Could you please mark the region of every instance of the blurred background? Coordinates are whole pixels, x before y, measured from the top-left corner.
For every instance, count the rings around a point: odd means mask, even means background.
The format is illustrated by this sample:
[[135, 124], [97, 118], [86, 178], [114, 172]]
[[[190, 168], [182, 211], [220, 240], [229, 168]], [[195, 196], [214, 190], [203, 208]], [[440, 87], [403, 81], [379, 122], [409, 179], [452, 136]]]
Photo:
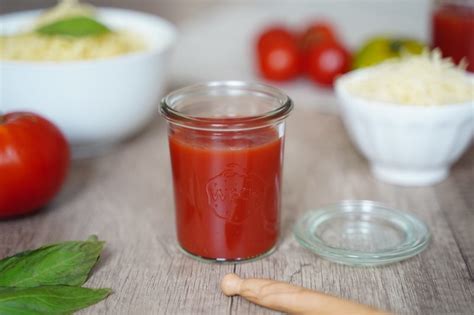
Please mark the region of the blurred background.
[[[172, 58], [169, 81], [171, 88], [198, 81], [228, 79], [260, 80], [257, 74], [254, 56], [254, 43], [259, 32], [267, 26], [275, 23], [284, 24], [296, 30], [303, 29], [314, 20], [327, 20], [332, 24], [347, 47], [354, 50], [373, 35], [382, 34], [412, 37], [428, 43], [430, 35], [431, 0], [280, 0], [273, 1], [267, 0], [135, 0], [93, 0], [89, 2], [97, 6], [109, 6], [126, 8], [153, 13], [171, 21], [178, 27], [179, 35]], [[326, 111], [334, 111], [336, 104], [331, 91], [304, 80], [297, 80], [284, 83], [280, 83], [280, 87], [290, 93], [300, 106], [315, 106]], [[53, 6], [57, 2], [53, 0], [1, 0], [1, 13]]]

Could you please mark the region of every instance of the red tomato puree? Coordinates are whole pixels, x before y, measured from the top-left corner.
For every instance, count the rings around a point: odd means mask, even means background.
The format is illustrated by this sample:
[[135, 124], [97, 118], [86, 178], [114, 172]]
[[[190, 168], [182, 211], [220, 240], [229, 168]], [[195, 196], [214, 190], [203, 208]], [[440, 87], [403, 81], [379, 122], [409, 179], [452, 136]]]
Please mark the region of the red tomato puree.
[[183, 248], [190, 253], [204, 258], [232, 260], [250, 258], [265, 253], [275, 246], [279, 233], [279, 214], [283, 140], [278, 135], [274, 128], [266, 128], [248, 131], [214, 133], [185, 129], [177, 127], [170, 133], [169, 141], [174, 181], [178, 241]]

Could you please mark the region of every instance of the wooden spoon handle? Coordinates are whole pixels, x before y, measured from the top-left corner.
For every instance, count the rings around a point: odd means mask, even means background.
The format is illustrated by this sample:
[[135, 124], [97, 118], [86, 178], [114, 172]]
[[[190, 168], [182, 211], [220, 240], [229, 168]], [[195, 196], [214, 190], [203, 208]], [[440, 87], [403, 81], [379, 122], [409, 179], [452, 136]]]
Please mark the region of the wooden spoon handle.
[[283, 282], [263, 279], [242, 279], [234, 274], [228, 274], [222, 279], [221, 286], [223, 293], [228, 296], [239, 295], [256, 304], [275, 310], [292, 314], [309, 315], [337, 315], [344, 314], [371, 315], [390, 314], [370, 307], [317, 292]]

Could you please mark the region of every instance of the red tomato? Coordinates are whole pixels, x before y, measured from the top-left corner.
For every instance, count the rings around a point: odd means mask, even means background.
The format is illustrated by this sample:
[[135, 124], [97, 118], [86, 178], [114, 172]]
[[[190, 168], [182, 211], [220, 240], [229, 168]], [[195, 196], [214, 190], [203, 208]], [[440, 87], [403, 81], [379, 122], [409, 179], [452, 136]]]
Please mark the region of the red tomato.
[[22, 112], [16, 112], [0, 116], [0, 218], [22, 215], [32, 212], [45, 205], [53, 198], [60, 188], [66, 176], [70, 158], [68, 143], [57, 127], [47, 120], [35, 114]]
[[306, 70], [311, 79], [316, 83], [327, 86], [332, 86], [333, 83], [338, 76], [350, 70], [351, 62], [350, 54], [341, 44], [331, 41], [312, 47], [309, 51], [306, 57]]
[[330, 41], [337, 41], [337, 38], [334, 32], [332, 27], [329, 23], [321, 22], [316, 22], [318, 23], [311, 24], [305, 31], [302, 35], [300, 39], [300, 46], [303, 51], [307, 51], [314, 46]]
[[282, 81], [291, 79], [297, 76], [301, 71], [301, 59], [296, 37], [286, 29], [279, 27], [274, 27], [262, 33], [259, 37], [257, 47], [258, 64], [261, 73], [266, 79], [278, 81]]

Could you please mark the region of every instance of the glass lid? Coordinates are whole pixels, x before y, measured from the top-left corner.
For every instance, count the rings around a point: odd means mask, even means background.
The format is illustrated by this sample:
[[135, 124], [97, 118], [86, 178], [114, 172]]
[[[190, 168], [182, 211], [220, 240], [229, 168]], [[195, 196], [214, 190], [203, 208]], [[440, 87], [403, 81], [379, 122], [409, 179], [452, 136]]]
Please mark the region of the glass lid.
[[311, 210], [299, 219], [294, 229], [294, 233], [299, 243], [324, 258], [331, 261], [344, 264], [358, 266], [374, 266], [392, 263], [406, 259], [419, 253], [427, 247], [430, 239], [430, 233], [426, 224], [410, 213], [390, 208], [376, 202], [364, 200], [347, 201]]

